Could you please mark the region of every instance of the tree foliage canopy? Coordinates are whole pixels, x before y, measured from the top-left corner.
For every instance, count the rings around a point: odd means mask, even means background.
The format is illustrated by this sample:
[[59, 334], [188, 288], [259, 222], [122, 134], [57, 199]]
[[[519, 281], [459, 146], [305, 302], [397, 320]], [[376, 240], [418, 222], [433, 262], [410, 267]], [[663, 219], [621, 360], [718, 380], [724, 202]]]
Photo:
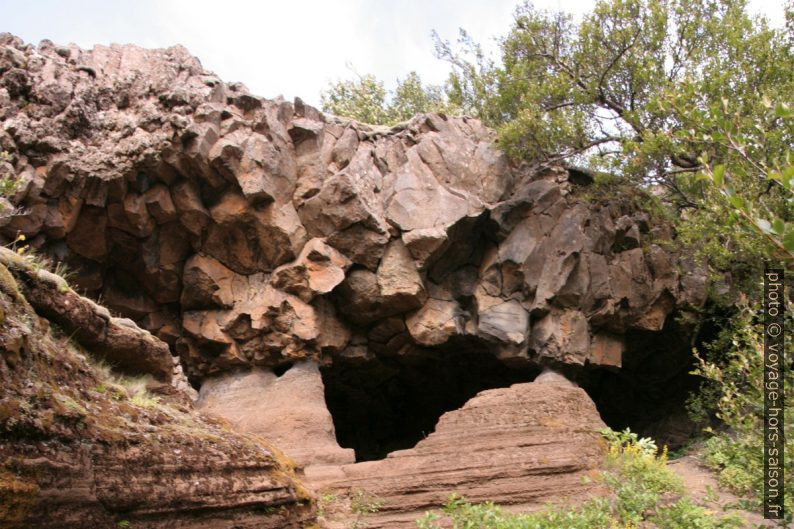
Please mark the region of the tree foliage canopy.
[[[702, 115], [727, 101], [732, 112], [746, 125], [765, 112], [764, 100], [787, 102], [794, 88], [794, 58], [791, 38], [784, 30], [770, 28], [764, 19], [749, 17], [744, 0], [603, 0], [577, 24], [570, 15], [537, 10], [528, 2], [517, 8], [514, 25], [501, 43], [501, 65], [486, 59], [478, 46], [463, 32], [458, 48], [436, 38], [437, 54], [454, 65], [448, 91], [452, 103], [500, 129], [502, 146], [516, 157], [535, 160], [586, 160], [589, 165], [668, 186], [682, 200], [688, 199], [687, 189], [679, 187], [678, 176], [700, 166], [698, 158], [705, 150], [715, 159], [726, 153], [720, 142], [691, 132], [705, 129]], [[781, 154], [779, 141], [773, 152], [763, 154], [766, 159]]]
[[701, 246], [717, 262], [758, 260], [760, 254], [794, 264], [794, 205], [791, 180], [794, 145], [794, 1], [786, 4], [786, 28], [771, 27], [764, 18], [749, 16], [745, 0], [599, 0], [592, 11], [577, 22], [568, 14], [538, 10], [528, 1], [517, 8], [514, 23], [500, 43], [500, 60], [491, 60], [463, 30], [456, 46], [435, 36], [436, 55], [452, 64], [452, 72], [444, 89], [424, 86], [416, 73], [410, 73], [391, 96], [371, 75], [334, 84], [323, 96], [325, 110], [369, 122], [386, 123], [407, 119], [414, 113], [437, 110], [474, 115], [499, 130], [499, 143], [513, 158], [539, 163], [573, 163], [620, 176], [621, 181], [652, 190], [688, 222], [682, 229], [683, 238], [707, 240]]
[[431, 111], [444, 112], [447, 108], [447, 101], [442, 87], [431, 85], [424, 85], [416, 72], [411, 72], [402, 80], [398, 80], [396, 88], [392, 93], [386, 90], [383, 83], [370, 74], [359, 76], [355, 79], [343, 80], [332, 83], [321, 95], [321, 105], [324, 112], [355, 119], [364, 123], [388, 125], [407, 120], [417, 114]]

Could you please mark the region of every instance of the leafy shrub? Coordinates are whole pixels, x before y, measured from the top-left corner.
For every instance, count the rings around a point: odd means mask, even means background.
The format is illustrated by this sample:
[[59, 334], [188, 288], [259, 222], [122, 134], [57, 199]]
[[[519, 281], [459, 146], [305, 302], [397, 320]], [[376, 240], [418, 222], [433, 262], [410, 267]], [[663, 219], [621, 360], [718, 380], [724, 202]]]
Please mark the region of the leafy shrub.
[[736, 527], [743, 527], [742, 521], [734, 517], [726, 517], [719, 521], [716, 521], [711, 511], [704, 509], [693, 503], [691, 499], [687, 498], [683, 498], [669, 506], [660, 508], [657, 513], [650, 520], [660, 528], [669, 529], [710, 529]]
[[[721, 485], [747, 498], [747, 506], [758, 511], [763, 503], [763, 412], [764, 401], [763, 384], [764, 361], [763, 352], [762, 315], [759, 309], [745, 305], [734, 317], [730, 326], [724, 329], [715, 341], [697, 353], [699, 365], [695, 373], [706, 379], [699, 394], [690, 399], [690, 410], [712, 409], [727, 428], [717, 430], [705, 429], [711, 437], [705, 441], [705, 460], [719, 471], [719, 480]], [[785, 407], [784, 423], [785, 427], [785, 476], [794, 476], [794, 406]], [[789, 403], [794, 402], [794, 372], [788, 368], [784, 373], [784, 400]], [[794, 492], [790, 485], [785, 492], [785, 510], [790, 521], [794, 508]], [[784, 328], [794, 329], [794, 311], [789, 302]], [[788, 339], [786, 358], [791, 359], [794, 352]]]
[[382, 82], [371, 75], [358, 75], [358, 79], [352, 79], [334, 82], [321, 94], [321, 103], [323, 111], [336, 115], [351, 118], [366, 123], [382, 125], [389, 125], [408, 120], [416, 114], [431, 112], [447, 112], [452, 110], [441, 88], [437, 86], [424, 84], [415, 72], [411, 72], [402, 80], [398, 80], [396, 88], [393, 92], [386, 90]]
[[383, 506], [383, 500], [380, 498], [366, 491], [358, 489], [354, 492], [351, 498], [351, 511], [356, 514], [370, 514], [377, 513]]
[[636, 446], [644, 454], [652, 456], [656, 455], [658, 448], [654, 440], [650, 438], [639, 438], [636, 433], [631, 432], [629, 428], [619, 432], [614, 431], [609, 428], [605, 428], [598, 431], [609, 442], [612, 447], [616, 446], [624, 449]]
[[[13, 174], [7, 174], [2, 168], [6, 162], [11, 162], [11, 156], [5, 151], [0, 151], [0, 197], [6, 197], [13, 194], [19, 188], [20, 180]], [[0, 210], [1, 212], [3, 207], [0, 203]]]
[[365, 490], [359, 489], [352, 493], [350, 507], [351, 511], [356, 517], [350, 529], [362, 529], [370, 526], [364, 519], [368, 515], [376, 513], [380, 511], [384, 504], [383, 499]]

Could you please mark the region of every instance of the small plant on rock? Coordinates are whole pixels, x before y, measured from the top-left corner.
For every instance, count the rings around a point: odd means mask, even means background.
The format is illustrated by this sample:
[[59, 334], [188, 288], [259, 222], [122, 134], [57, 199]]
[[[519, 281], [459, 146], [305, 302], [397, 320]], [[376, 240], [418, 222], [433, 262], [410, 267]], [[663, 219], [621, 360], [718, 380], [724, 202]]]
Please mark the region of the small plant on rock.
[[384, 500], [364, 490], [359, 489], [354, 491], [351, 496], [350, 503], [351, 512], [357, 516], [352, 525], [352, 529], [361, 529], [370, 526], [362, 520], [363, 517], [380, 511], [384, 504]]

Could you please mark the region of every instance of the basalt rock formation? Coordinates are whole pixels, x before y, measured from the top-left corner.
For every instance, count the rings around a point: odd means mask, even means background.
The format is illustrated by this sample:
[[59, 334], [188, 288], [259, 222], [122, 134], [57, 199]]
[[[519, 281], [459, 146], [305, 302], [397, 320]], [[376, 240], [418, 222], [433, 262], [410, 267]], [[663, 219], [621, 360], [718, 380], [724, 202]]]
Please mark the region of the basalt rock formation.
[[[577, 381], [594, 399], [607, 423], [651, 430], [668, 416], [663, 406], [686, 385], [692, 330], [673, 316], [704, 303], [706, 275], [674, 249], [674, 233], [626, 196], [593, 190], [592, 178], [580, 171], [561, 167], [514, 166], [494, 144], [494, 133], [476, 120], [429, 113], [388, 129], [323, 115], [305, 103], [255, 97], [242, 84], [225, 84], [179, 46], [160, 51], [117, 45], [86, 50], [43, 42], [36, 48], [4, 33], [0, 43], [0, 174], [20, 179], [18, 191], [4, 199], [0, 233], [9, 244], [22, 233], [34, 251], [71, 267], [73, 287], [167, 343], [136, 356], [119, 354], [114, 364], [123, 372], [156, 374], [164, 384], [173, 378], [185, 390], [180, 368], [202, 395], [198, 405], [227, 417], [241, 429], [275, 437], [303, 465], [352, 463], [351, 447], [360, 462], [417, 445], [412, 453], [388, 458], [381, 468], [431, 452], [448, 441], [440, 428], [464, 421], [485, 399], [540, 398], [539, 391], [523, 384], [497, 393], [481, 391], [529, 382], [548, 365]], [[62, 314], [44, 314], [65, 327], [83, 328]], [[580, 421], [589, 428], [601, 422], [593, 408]], [[505, 415], [521, 421], [523, 412], [508, 402]], [[560, 411], [568, 399], [587, 399], [582, 389], [574, 397], [558, 395]], [[87, 329], [86, 347], [102, 347]], [[277, 419], [293, 410], [293, 427]], [[567, 437], [567, 424], [548, 435]], [[258, 395], [272, 395], [273, 409]], [[516, 436], [535, 435], [518, 427]], [[100, 325], [115, 321], [105, 313]]]
[[517, 171], [493, 145], [494, 134], [475, 120], [428, 114], [388, 130], [327, 118], [307, 105], [251, 96], [241, 84], [226, 84], [207, 72], [181, 47], [152, 51], [129, 46], [98, 47], [90, 51], [44, 43], [36, 49], [4, 35], [0, 93], [4, 174], [18, 175], [23, 185], [8, 201], [20, 211], [4, 217], [2, 232], [8, 240], [24, 233], [33, 247], [70, 265], [76, 272], [74, 284], [113, 310], [141, 324], [178, 350], [190, 375], [199, 379], [231, 368], [256, 365], [272, 367], [302, 358], [356, 358], [365, 361], [379, 355], [418, 356], [457, 337], [473, 337], [504, 361], [514, 364], [553, 362], [621, 366], [628, 330], [661, 331], [673, 309], [704, 302], [704, 277], [664, 248], [673, 234], [652, 224], [646, 213], [628, 210], [618, 199], [602, 205], [573, 198], [567, 170]]

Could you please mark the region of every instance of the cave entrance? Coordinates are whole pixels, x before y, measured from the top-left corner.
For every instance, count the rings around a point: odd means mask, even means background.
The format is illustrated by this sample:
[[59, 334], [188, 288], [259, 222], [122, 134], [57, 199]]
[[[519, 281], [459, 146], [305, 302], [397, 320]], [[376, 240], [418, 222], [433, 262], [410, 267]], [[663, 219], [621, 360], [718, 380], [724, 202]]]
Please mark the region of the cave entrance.
[[532, 367], [518, 368], [506, 367], [487, 350], [464, 346], [457, 348], [452, 346], [443, 351], [423, 351], [422, 355], [410, 358], [384, 357], [363, 363], [335, 359], [334, 364], [322, 370], [327, 405], [333, 418], [338, 443], [343, 447], [354, 449], [357, 462], [382, 459], [392, 451], [411, 448], [433, 431], [439, 418], [445, 413], [459, 408], [481, 391], [531, 381], [539, 374], [540, 370]]
[[691, 419], [687, 410], [687, 401], [692, 394], [697, 392], [703, 380], [690, 372], [695, 366], [695, 359], [691, 352], [693, 345], [700, 346], [713, 340], [719, 328], [711, 324], [703, 325], [697, 333], [675, 314], [670, 315], [662, 331], [629, 330], [625, 335], [626, 349], [621, 370], [606, 369], [588, 366], [579, 373], [576, 380], [593, 400], [604, 422], [614, 430], [622, 430], [627, 427], [640, 436], [653, 438], [659, 447], [666, 445], [672, 450], [684, 446], [701, 432], [703, 424], [697, 424]]
[[[336, 358], [333, 365], [321, 369], [325, 388], [326, 402], [333, 419], [339, 446], [354, 449], [357, 461], [377, 460], [396, 450], [411, 448], [433, 431], [441, 415], [459, 408], [481, 391], [534, 380], [542, 368], [538, 366], [509, 367], [495, 357], [485, 344], [473, 339], [457, 338], [440, 348], [417, 351], [413, 356], [379, 356], [372, 360], [348, 360]], [[640, 435], [654, 438], [659, 446], [666, 445], [673, 450], [684, 445], [703, 428], [691, 421], [686, 410], [687, 397], [700, 386], [701, 379], [689, 373], [693, 366], [691, 330], [671, 316], [662, 331], [630, 331], [625, 334], [627, 347], [621, 369], [592, 366], [555, 366], [590, 395], [605, 423], [616, 431], [628, 428]], [[702, 330], [695, 339], [696, 344], [708, 339], [713, 330]]]

